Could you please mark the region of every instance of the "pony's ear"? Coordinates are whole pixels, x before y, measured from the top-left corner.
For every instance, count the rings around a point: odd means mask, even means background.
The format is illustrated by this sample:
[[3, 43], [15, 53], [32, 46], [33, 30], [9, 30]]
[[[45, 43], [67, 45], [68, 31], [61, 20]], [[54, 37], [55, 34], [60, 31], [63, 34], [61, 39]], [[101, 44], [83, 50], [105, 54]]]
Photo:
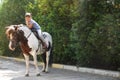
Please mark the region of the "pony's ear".
[[14, 25], [15, 30], [17, 31], [18, 30], [18, 26], [16, 25]]
[[7, 31], [9, 28], [9, 26], [6, 26], [5, 29], [5, 31], [6, 29], [5, 34], [8, 34], [8, 31]]
[[6, 26], [5, 29], [7, 30], [9, 27], [10, 26]]
[[23, 24], [19, 24], [20, 27], [24, 25]]

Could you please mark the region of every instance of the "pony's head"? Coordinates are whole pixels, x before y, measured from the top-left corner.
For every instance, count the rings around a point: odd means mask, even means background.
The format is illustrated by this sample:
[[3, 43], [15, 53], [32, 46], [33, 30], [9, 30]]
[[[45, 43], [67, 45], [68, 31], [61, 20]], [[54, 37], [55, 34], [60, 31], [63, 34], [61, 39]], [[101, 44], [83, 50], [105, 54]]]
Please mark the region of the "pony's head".
[[14, 51], [17, 45], [21, 40], [22, 39], [21, 36], [24, 36], [24, 32], [23, 31], [18, 29], [20, 26], [16, 25], [11, 25], [7, 27], [6, 28], [6, 34], [9, 40], [9, 49], [13, 51]]

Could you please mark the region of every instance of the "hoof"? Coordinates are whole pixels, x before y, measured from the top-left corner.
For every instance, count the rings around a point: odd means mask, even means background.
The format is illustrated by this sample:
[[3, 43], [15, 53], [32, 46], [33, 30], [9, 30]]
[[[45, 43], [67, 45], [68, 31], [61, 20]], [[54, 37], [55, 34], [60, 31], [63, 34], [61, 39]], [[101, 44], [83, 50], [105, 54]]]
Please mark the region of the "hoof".
[[29, 77], [29, 74], [25, 74], [25, 77]]
[[42, 70], [42, 72], [45, 72], [45, 70]]
[[50, 73], [47, 71], [45, 71], [45, 73]]
[[39, 72], [36, 76], [41, 76]]

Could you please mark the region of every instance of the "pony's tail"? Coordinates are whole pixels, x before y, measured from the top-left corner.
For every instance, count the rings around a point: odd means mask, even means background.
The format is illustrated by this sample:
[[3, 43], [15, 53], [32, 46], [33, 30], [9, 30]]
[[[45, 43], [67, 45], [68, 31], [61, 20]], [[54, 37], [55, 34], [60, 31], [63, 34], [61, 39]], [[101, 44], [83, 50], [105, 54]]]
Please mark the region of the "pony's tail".
[[[50, 43], [49, 41], [48, 51], [50, 51], [49, 60], [49, 66], [52, 67], [53, 59], [53, 51], [52, 53], [53, 49], [53, 48], [51, 44]], [[46, 64], [46, 52], [42, 54], [42, 58], [44, 63]]]
[[53, 59], [53, 47], [51, 46], [49, 59], [49, 66], [52, 67]]

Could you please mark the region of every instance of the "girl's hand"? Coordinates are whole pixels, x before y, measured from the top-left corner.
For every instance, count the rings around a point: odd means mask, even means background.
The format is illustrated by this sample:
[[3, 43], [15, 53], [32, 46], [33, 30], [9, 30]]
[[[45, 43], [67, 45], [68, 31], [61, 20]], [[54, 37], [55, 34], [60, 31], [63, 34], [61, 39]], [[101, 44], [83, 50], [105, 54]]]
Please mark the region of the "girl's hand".
[[29, 24], [27, 20], [26, 23], [27, 27]]

